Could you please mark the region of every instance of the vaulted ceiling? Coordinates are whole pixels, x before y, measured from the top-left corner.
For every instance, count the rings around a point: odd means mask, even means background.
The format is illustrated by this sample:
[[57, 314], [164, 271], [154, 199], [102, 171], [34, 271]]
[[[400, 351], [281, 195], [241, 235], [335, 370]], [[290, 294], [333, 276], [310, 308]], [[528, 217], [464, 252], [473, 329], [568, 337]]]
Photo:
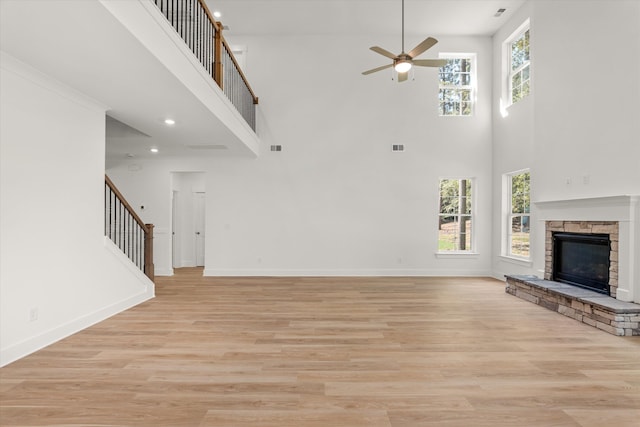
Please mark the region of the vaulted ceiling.
[[[229, 27], [229, 33], [236, 34], [268, 35], [281, 34], [293, 35], [312, 34], [376, 34], [389, 35], [400, 33], [402, 0], [205, 0], [211, 11], [217, 10], [222, 13], [221, 22]], [[407, 34], [419, 35], [428, 34], [442, 36], [492, 35], [525, 1], [521, 0], [405, 0], [405, 30]], [[496, 17], [496, 12], [502, 8], [506, 9], [501, 16]]]

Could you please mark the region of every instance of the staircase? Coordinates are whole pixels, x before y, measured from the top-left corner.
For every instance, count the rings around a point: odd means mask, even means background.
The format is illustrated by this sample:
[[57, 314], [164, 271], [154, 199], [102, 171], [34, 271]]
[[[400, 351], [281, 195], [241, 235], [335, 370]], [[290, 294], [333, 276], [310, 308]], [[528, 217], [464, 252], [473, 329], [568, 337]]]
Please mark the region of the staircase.
[[153, 224], [145, 224], [136, 213], [110, 179], [105, 174], [105, 236], [109, 237], [122, 251], [150, 280], [154, 281], [153, 246]]

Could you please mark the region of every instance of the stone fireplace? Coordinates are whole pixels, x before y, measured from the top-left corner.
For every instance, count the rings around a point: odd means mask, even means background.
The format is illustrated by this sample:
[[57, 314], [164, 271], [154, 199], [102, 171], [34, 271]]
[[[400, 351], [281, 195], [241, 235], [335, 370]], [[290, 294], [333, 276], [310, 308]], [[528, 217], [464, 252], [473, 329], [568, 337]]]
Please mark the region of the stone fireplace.
[[611, 240], [609, 277], [610, 295], [621, 301], [640, 303], [640, 196], [613, 196], [607, 197], [550, 201], [543, 201], [535, 203], [537, 222], [535, 241], [539, 242], [539, 248], [535, 250], [539, 256], [534, 255], [534, 266], [535, 274], [547, 280], [551, 280], [553, 264], [553, 232], [560, 232], [591, 234], [608, 234]]
[[[507, 283], [506, 292], [615, 335], [640, 335], [640, 196], [612, 196], [567, 200], [540, 201], [533, 204], [532, 217], [536, 219], [536, 227], [532, 227], [531, 248], [534, 275], [506, 275]], [[588, 277], [586, 282], [558, 274], [554, 268], [554, 252], [558, 246], [554, 246], [554, 241], [566, 237], [580, 243], [586, 237], [596, 237], [603, 241], [606, 249], [598, 248], [595, 265], [588, 265], [582, 259], [590, 255], [588, 251], [567, 256], [580, 265], [570, 272], [578, 271], [578, 276]], [[594, 286], [588, 280], [604, 277], [604, 282]], [[569, 249], [581, 251], [577, 246]]]
[[[605, 293], [615, 298], [618, 286], [618, 254], [619, 226], [617, 221], [545, 221], [545, 259], [544, 278], [547, 280], [556, 280], [565, 283], [571, 284], [571, 280], [559, 280], [559, 276], [557, 272], [557, 266], [558, 256], [555, 252], [557, 249], [557, 242], [554, 236], [558, 235], [573, 234], [577, 237], [584, 236], [606, 236], [609, 242], [608, 247], [608, 271], [606, 283], [608, 287]], [[583, 287], [590, 288], [595, 290], [597, 286], [584, 285]], [[590, 277], [595, 281], [599, 277]]]

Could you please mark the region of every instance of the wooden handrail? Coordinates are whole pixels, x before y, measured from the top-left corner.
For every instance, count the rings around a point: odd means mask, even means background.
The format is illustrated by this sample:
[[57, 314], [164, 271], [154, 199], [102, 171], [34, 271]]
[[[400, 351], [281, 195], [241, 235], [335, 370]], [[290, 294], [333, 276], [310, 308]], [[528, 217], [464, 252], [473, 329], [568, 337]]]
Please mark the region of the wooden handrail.
[[109, 187], [116, 195], [129, 212], [139, 225], [142, 228], [147, 232], [147, 225], [140, 218], [135, 211], [116, 187], [107, 175], [105, 175], [105, 181]]
[[256, 106], [259, 101], [239, 65], [223, 35], [223, 25], [215, 19], [204, 0], [152, 0], [205, 68], [219, 87], [250, 126], [255, 131], [255, 120]]
[[221, 36], [222, 43], [228, 53], [230, 58], [234, 64], [236, 69], [241, 77], [253, 99], [254, 105], [257, 105], [259, 100], [257, 96], [256, 96], [248, 82], [248, 81], [241, 68], [237, 62], [233, 54], [232, 55], [232, 50], [227, 43], [223, 36]]
[[[105, 216], [105, 230], [105, 234], [122, 250], [125, 255], [153, 281], [155, 277], [153, 259], [153, 224], [145, 224], [107, 175], [105, 175]], [[132, 227], [134, 220], [138, 228]]]
[[198, 2], [201, 6], [205, 12], [209, 20], [214, 26], [216, 28], [216, 32], [221, 30], [221, 26], [219, 22], [215, 20], [215, 19], [211, 13], [204, 0], [198, 0]]
[[222, 35], [223, 26], [220, 22], [215, 20], [204, 0], [197, 0], [202, 7], [210, 21], [216, 30], [215, 37], [216, 46], [215, 53], [214, 78], [220, 87], [223, 88], [222, 75], [221, 48], [224, 46], [230, 54], [230, 57], [252, 97], [254, 104], [258, 104], [258, 98], [253, 91], [246, 77], [242, 71], [232, 53], [231, 49]]

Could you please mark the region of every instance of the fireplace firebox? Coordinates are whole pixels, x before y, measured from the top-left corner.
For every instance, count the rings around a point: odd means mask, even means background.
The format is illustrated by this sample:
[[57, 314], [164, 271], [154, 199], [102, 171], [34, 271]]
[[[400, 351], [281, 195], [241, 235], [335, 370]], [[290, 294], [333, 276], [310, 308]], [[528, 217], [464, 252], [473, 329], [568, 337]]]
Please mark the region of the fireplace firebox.
[[553, 232], [553, 261], [552, 280], [592, 290], [610, 296], [609, 277], [611, 242], [608, 234], [593, 234]]

